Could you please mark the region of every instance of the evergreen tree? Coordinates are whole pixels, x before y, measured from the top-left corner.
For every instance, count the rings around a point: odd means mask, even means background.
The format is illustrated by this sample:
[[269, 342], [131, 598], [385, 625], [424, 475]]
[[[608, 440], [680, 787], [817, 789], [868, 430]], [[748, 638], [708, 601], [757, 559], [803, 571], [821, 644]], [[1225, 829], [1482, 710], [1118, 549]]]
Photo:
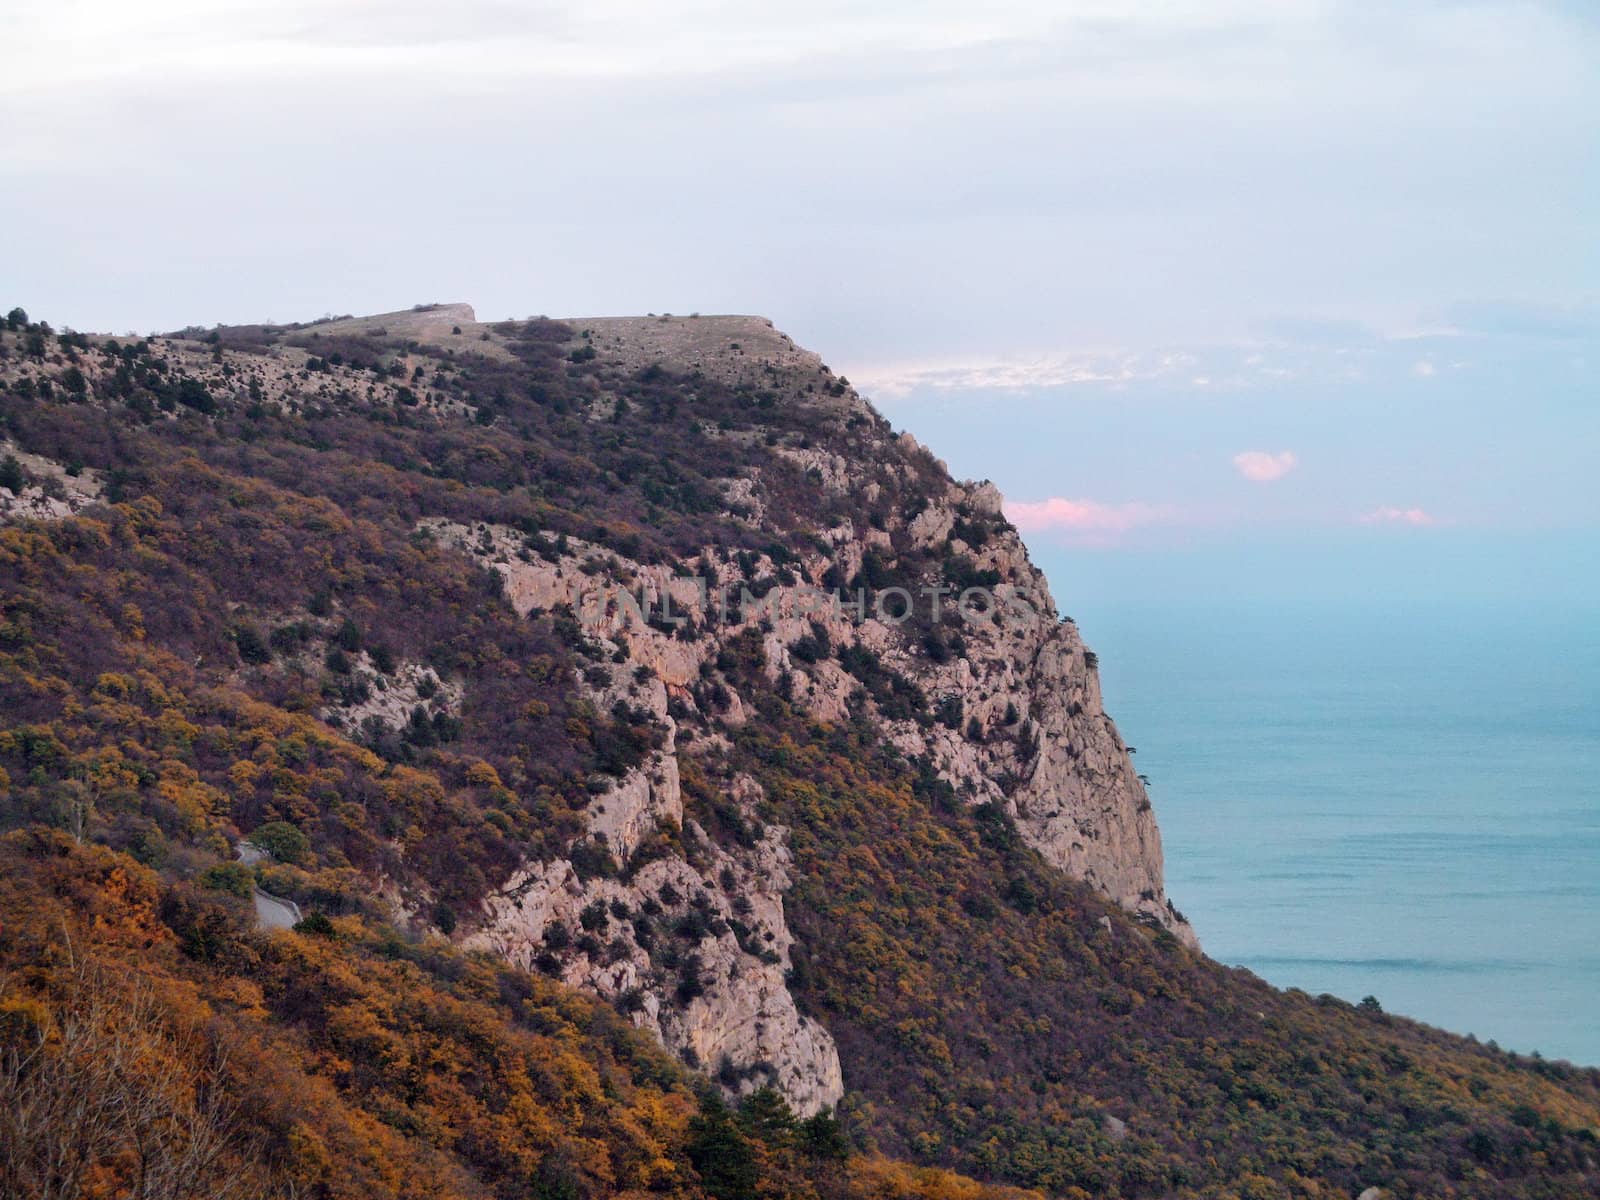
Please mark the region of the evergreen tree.
[[712, 1090], [708, 1089], [701, 1094], [700, 1112], [690, 1123], [686, 1151], [708, 1195], [718, 1200], [745, 1200], [754, 1195], [759, 1176], [754, 1151], [725, 1103]]
[[747, 1097], [740, 1107], [739, 1122], [749, 1134], [772, 1146], [784, 1144], [792, 1140], [797, 1128], [797, 1119], [782, 1095], [771, 1086], [764, 1086]]
[[7, 455], [4, 460], [0, 462], [0, 488], [8, 489], [14, 494], [20, 494], [26, 484], [26, 478], [20, 463], [14, 455]]

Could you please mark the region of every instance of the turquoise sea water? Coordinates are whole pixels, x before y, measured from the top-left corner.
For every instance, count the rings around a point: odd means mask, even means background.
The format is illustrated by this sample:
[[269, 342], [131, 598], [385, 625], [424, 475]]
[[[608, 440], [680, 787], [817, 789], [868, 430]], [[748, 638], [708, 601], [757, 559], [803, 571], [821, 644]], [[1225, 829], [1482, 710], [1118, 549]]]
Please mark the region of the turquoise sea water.
[[1099, 652], [1106, 703], [1146, 774], [1165, 841], [1168, 890], [1214, 958], [1249, 968], [1274, 984], [1357, 999], [1375, 994], [1385, 1008], [1516, 1050], [1600, 1066], [1600, 635], [1588, 614], [1437, 611], [1286, 612], [1282, 606], [1212, 614], [1175, 605], [1079, 614], [1086, 640]]

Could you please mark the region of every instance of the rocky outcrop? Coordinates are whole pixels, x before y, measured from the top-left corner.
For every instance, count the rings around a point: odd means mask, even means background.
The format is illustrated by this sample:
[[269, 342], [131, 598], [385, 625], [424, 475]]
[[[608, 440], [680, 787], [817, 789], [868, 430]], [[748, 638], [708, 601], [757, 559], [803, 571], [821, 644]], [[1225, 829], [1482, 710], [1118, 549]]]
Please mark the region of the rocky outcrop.
[[623, 880], [582, 876], [566, 859], [528, 866], [487, 903], [488, 918], [468, 942], [529, 968], [555, 972], [567, 982], [612, 1000], [692, 1065], [713, 1072], [731, 1092], [746, 1092], [767, 1084], [778, 1088], [802, 1116], [833, 1106], [844, 1094], [839, 1058], [832, 1038], [816, 1021], [799, 1013], [785, 982], [793, 940], [784, 917], [782, 895], [790, 883], [785, 829], [769, 825], [753, 850], [736, 856], [718, 847], [691, 821], [681, 832], [694, 860], [670, 855], [647, 862]]
[[[604, 712], [620, 701], [650, 714], [664, 729], [663, 746], [638, 768], [595, 797], [585, 811], [589, 837], [626, 868], [623, 879], [584, 875], [569, 858], [529, 864], [492, 898], [471, 943], [615, 1001], [689, 1063], [712, 1072], [734, 1093], [775, 1085], [804, 1116], [834, 1105], [844, 1093], [837, 1049], [825, 1029], [799, 1012], [785, 980], [793, 940], [782, 909], [791, 864], [784, 828], [769, 824], [754, 847], [718, 847], [684, 812], [673, 698], [693, 709], [690, 685], [718, 644], [710, 635], [685, 640], [674, 635], [671, 620], [705, 621], [710, 591], [662, 567], [627, 561], [601, 547], [573, 538], [546, 555], [528, 553], [525, 538], [506, 528], [425, 522], [427, 532], [474, 555], [501, 573], [507, 597], [518, 612], [570, 610], [605, 661], [624, 651], [625, 665], [584, 674], [573, 681]], [[754, 822], [760, 787], [746, 776], [725, 781], [730, 797]], [[640, 862], [653, 839], [671, 850]], [[648, 617], [675, 614], [653, 626]]]
[[73, 515], [101, 498], [103, 483], [98, 472], [87, 469], [76, 469], [40, 455], [26, 452], [8, 442], [0, 441], [0, 463], [14, 464], [15, 477], [0, 480], [0, 523], [24, 520], [57, 520]]
[[[337, 726], [354, 731], [372, 732], [376, 727], [395, 732], [403, 730], [419, 708], [428, 716], [460, 712], [463, 693], [460, 683], [440, 679], [434, 671], [420, 663], [401, 662], [386, 673], [373, 661], [370, 651], [362, 650], [350, 654], [349, 681], [353, 687], [350, 696], [324, 706], [318, 715]], [[303, 651], [296, 661], [308, 668], [316, 656]]]

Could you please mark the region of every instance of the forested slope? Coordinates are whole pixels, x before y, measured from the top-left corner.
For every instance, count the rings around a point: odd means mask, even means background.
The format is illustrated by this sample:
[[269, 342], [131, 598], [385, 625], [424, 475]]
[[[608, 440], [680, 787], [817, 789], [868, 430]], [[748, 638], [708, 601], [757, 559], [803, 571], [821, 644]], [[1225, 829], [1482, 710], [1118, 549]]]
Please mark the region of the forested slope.
[[[1205, 958], [1162, 889], [1155, 818], [1099, 697], [1093, 657], [1050, 600], [990, 489], [958, 483], [811, 356], [750, 317], [480, 325], [459, 307], [295, 327], [226, 328], [138, 341], [58, 333], [15, 312], [0, 336], [0, 858], [0, 1002], [10, 1195], [135, 1195], [257, 1195], [973, 1195], [981, 1185], [927, 1167], [1064, 1196], [1345, 1196], [1376, 1185], [1397, 1196], [1582, 1196], [1600, 1185], [1598, 1073], [1524, 1058], [1335, 1000], [1281, 992]], [[920, 607], [910, 620], [784, 607], [808, 588], [1031, 597], [1027, 618]], [[256, 931], [249, 898], [259, 887], [310, 914], [296, 932]], [[706, 581], [774, 604], [731, 613], [695, 595]], [[582, 599], [607, 588], [658, 602], [638, 617]], [[247, 837], [265, 858], [236, 862]]]

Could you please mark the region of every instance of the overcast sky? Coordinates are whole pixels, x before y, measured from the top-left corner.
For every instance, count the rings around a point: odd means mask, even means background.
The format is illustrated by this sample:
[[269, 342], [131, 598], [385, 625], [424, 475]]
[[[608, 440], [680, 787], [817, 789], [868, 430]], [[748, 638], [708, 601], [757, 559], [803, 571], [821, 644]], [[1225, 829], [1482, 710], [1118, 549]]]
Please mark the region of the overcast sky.
[[1600, 11], [1583, 1], [1431, 0], [1398, 3], [1076, 2], [541, 3], [60, 0], [0, 8], [0, 296], [60, 325], [114, 332], [388, 310], [427, 300], [471, 301], [482, 318], [651, 311], [761, 312], [820, 352], [966, 474], [994, 476], [1035, 541], [1088, 550], [1195, 545], [1210, 538], [1592, 536], [1600, 522], [1595, 371], [1600, 365]]

